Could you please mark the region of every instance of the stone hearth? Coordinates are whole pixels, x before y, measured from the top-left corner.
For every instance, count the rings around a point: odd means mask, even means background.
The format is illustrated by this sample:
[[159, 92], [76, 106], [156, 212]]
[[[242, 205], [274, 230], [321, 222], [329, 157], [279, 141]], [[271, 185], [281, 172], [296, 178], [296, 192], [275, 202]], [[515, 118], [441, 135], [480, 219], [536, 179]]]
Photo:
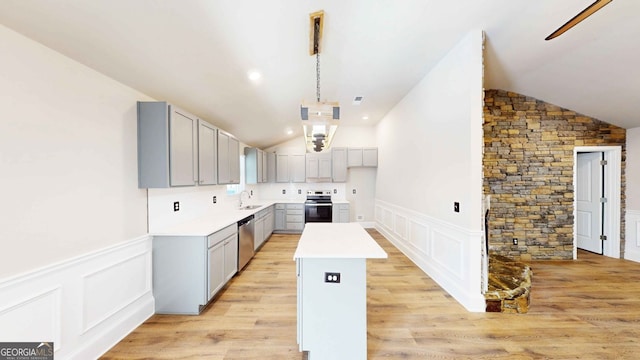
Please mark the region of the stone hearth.
[[523, 313], [528, 312], [530, 301], [530, 296], [532, 275], [532, 271], [528, 265], [499, 255], [491, 255], [489, 262], [489, 279], [488, 290], [485, 296], [486, 308], [486, 312]]

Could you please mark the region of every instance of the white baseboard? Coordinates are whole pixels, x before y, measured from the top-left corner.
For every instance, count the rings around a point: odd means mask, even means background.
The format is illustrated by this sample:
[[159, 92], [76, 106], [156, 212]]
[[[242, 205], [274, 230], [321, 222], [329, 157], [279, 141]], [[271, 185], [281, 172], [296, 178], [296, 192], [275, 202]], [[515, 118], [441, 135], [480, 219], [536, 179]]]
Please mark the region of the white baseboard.
[[640, 262], [640, 211], [636, 210], [626, 210], [625, 221], [626, 226], [625, 233], [625, 251], [624, 258], [631, 261]]
[[485, 312], [485, 301], [481, 291], [482, 287], [482, 247], [483, 235], [481, 231], [471, 231], [380, 200], [376, 200], [375, 211], [376, 229], [381, 233], [430, 277], [469, 311], [476, 312]]
[[55, 359], [96, 359], [154, 313], [154, 301], [152, 293], [152, 255], [151, 237], [147, 235], [25, 274], [0, 281], [0, 340], [5, 341], [54, 341]]
[[359, 223], [360, 223], [363, 228], [369, 228], [373, 229], [377, 226], [376, 225], [375, 221], [371, 222], [360, 221]]

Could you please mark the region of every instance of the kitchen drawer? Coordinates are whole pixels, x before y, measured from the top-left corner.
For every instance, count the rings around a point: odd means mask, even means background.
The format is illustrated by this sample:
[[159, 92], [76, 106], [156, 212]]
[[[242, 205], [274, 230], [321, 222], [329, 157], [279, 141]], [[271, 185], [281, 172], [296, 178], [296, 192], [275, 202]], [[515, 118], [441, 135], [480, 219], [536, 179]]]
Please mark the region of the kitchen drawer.
[[286, 225], [286, 230], [303, 230], [304, 226], [305, 225], [301, 222], [287, 222]]
[[281, 203], [277, 203], [276, 205], [275, 203], [275, 208], [278, 209], [285, 209], [286, 205], [286, 204]]
[[208, 236], [208, 247], [211, 247], [220, 242], [224, 240], [228, 237], [234, 234], [237, 234], [237, 224], [232, 224], [225, 228]]
[[304, 204], [287, 204], [287, 210], [304, 210]]
[[255, 218], [258, 219], [264, 218], [267, 214], [269, 211], [268, 209], [264, 209], [255, 214]]
[[286, 222], [289, 223], [297, 222], [302, 223], [304, 222], [304, 216], [302, 215], [292, 215], [288, 213], [287, 212], [286, 218]]
[[287, 211], [286, 209], [286, 214], [289, 215], [304, 215], [304, 210], [292, 210], [288, 209]]

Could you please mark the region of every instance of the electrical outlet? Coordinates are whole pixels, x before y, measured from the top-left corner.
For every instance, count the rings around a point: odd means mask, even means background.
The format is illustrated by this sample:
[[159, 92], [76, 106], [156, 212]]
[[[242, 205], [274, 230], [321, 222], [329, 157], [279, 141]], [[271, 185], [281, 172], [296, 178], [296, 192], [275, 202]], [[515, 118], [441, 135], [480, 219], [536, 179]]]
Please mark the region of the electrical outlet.
[[286, 194], [286, 190], [284, 188], [282, 191], [282, 194]]
[[301, 189], [298, 189], [298, 194], [301, 194], [302, 193]]
[[177, 211], [181, 210], [180, 209], [180, 205], [178, 201], [177, 201], [173, 203], [173, 206], [174, 212]]
[[250, 190], [250, 196], [253, 196], [253, 190]]
[[216, 204], [217, 202], [217, 196], [213, 196], [212, 200], [213, 204]]
[[340, 273], [337, 273], [325, 272], [324, 279], [325, 283], [340, 283]]
[[459, 202], [454, 202], [454, 212], [455, 212], [459, 213], [460, 211], [460, 206]]
[[354, 194], [356, 194], [356, 189], [353, 189], [352, 192]]
[[512, 239], [513, 245], [518, 245], [518, 238], [514, 238]]
[[333, 194], [337, 194], [337, 189], [333, 189]]

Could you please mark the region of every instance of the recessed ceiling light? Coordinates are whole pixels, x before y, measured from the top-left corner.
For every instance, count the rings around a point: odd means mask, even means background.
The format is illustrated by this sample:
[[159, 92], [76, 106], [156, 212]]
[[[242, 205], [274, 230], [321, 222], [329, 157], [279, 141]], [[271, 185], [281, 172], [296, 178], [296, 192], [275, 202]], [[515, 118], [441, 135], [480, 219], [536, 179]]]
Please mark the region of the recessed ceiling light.
[[362, 120], [368, 120], [369, 118], [369, 117], [365, 115], [365, 116], [362, 117]]
[[261, 79], [262, 76], [261, 73], [256, 70], [252, 70], [248, 72], [248, 77], [251, 81], [256, 82]]
[[287, 135], [289, 135], [293, 134], [293, 130], [291, 129], [287, 129], [286, 131]]

